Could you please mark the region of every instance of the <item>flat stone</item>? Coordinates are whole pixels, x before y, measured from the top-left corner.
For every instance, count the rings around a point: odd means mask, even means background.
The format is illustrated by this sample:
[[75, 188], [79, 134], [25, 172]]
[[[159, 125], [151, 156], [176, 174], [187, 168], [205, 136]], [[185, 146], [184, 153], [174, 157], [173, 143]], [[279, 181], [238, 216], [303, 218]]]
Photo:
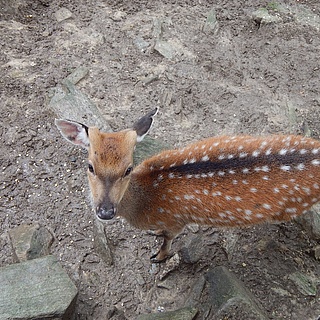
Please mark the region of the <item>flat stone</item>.
[[164, 280], [169, 274], [177, 269], [180, 264], [180, 258], [178, 254], [177, 253], [175, 254], [167, 260], [165, 265], [159, 276], [160, 281]]
[[204, 25], [203, 26], [203, 32], [207, 33], [216, 33], [218, 30], [218, 22], [216, 17], [216, 13], [214, 9], [211, 9], [208, 13], [207, 18]]
[[192, 264], [198, 262], [204, 254], [204, 250], [205, 248], [203, 244], [202, 237], [201, 235], [190, 235], [192, 236], [188, 236], [180, 250], [180, 255], [183, 262]]
[[227, 318], [238, 319], [267, 320], [268, 318], [266, 313], [252, 294], [238, 278], [226, 268], [222, 266], [218, 266], [209, 270], [205, 276], [208, 284], [208, 302], [212, 305], [214, 314], [220, 318]]
[[110, 267], [113, 263], [113, 258], [112, 251], [110, 246], [110, 242], [106, 235], [105, 231], [104, 224], [96, 219], [95, 218], [93, 230], [94, 234], [94, 246], [95, 250], [99, 255], [104, 262]]
[[317, 285], [319, 281], [316, 280], [316, 278], [300, 272], [295, 272], [289, 275], [289, 279], [293, 281], [297, 287], [297, 288], [303, 295], [308, 296], [316, 296], [317, 290]]
[[197, 315], [198, 311], [196, 308], [190, 307], [185, 307], [187, 308], [182, 308], [174, 311], [164, 312], [153, 314], [151, 314], [141, 315], [137, 317], [137, 320], [191, 320], [195, 319], [196, 314]]
[[252, 17], [257, 23], [262, 24], [267, 24], [281, 22], [282, 20], [282, 18], [278, 16], [270, 14], [268, 10], [265, 8], [260, 8], [252, 13]]
[[48, 230], [48, 229], [38, 224], [34, 224], [30, 225], [23, 224], [9, 231], [9, 235], [11, 243], [13, 250], [13, 256], [16, 262], [20, 262], [37, 258], [50, 254], [50, 248], [52, 244], [54, 239], [52, 234]]
[[72, 12], [66, 8], [64, 7], [61, 8], [54, 13], [55, 17], [58, 22], [61, 22], [68, 19], [72, 17]]
[[299, 216], [296, 220], [307, 232], [310, 237], [316, 239], [320, 239], [320, 204], [315, 204], [312, 208], [308, 210], [308, 212], [303, 215]]
[[40, 258], [31, 260], [15, 264], [0, 268], [0, 281], [1, 285], [0, 298], [0, 320], [14, 319], [17, 320], [38, 320], [43, 319], [66, 320], [74, 319], [74, 314], [78, 290], [53, 255]]

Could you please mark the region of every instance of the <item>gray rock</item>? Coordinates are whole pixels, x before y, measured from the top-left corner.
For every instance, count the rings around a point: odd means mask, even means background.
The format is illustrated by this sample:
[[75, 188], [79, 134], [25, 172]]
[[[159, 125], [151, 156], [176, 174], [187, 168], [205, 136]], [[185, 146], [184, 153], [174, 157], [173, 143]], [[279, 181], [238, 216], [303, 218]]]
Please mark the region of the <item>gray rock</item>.
[[180, 309], [174, 311], [164, 312], [155, 314], [151, 314], [141, 315], [137, 317], [137, 320], [193, 320], [197, 314], [198, 310], [195, 308], [191, 307], [188, 307]]
[[251, 293], [239, 279], [226, 268], [222, 266], [213, 268], [207, 272], [206, 277], [208, 285], [208, 301], [213, 307], [211, 312], [214, 312], [216, 318], [241, 319], [264, 320], [268, 319], [267, 314], [259, 304]]
[[27, 225], [23, 224], [9, 231], [9, 235], [11, 243], [13, 250], [13, 256], [16, 262], [19, 262], [33, 259], [50, 254], [50, 248], [52, 244], [54, 239], [52, 234], [44, 227], [40, 226], [39, 224]]
[[297, 222], [302, 225], [302, 227], [306, 230], [310, 237], [316, 239], [320, 239], [320, 204], [315, 204], [307, 213], [301, 216], [296, 219]]
[[204, 24], [202, 29], [203, 31], [204, 32], [208, 34], [209, 33], [216, 33], [218, 30], [218, 22], [216, 17], [216, 13], [214, 9], [211, 9], [208, 13], [207, 18]]
[[167, 260], [165, 265], [159, 276], [160, 281], [164, 280], [169, 274], [177, 269], [180, 264], [180, 258], [178, 254], [177, 253], [175, 254]]
[[0, 269], [0, 281], [1, 285], [0, 298], [0, 320], [14, 319], [19, 320], [37, 320], [44, 319], [67, 320], [74, 319], [74, 314], [78, 290], [57, 261], [55, 257], [50, 256], [31, 260], [1, 268]]
[[203, 244], [202, 237], [201, 235], [190, 235], [192, 236], [188, 236], [180, 250], [180, 255], [183, 262], [192, 264], [198, 262], [204, 254], [204, 250], [206, 249]]
[[113, 264], [113, 258], [109, 239], [107, 237], [105, 231], [104, 224], [96, 219], [95, 219], [93, 228], [94, 236], [94, 246], [95, 250], [99, 255], [104, 262], [109, 266]]
[[72, 17], [72, 12], [66, 8], [64, 7], [61, 8], [57, 11], [56, 11], [54, 15], [55, 15], [56, 20], [59, 22], [61, 22], [68, 19]]
[[260, 8], [252, 13], [252, 17], [254, 21], [255, 21], [259, 24], [267, 24], [281, 22], [282, 20], [282, 18], [278, 16], [274, 15], [271, 15], [266, 8]]
[[201, 303], [201, 298], [204, 288], [205, 288], [206, 280], [204, 276], [200, 276], [200, 278], [195, 281], [185, 302], [185, 306], [187, 307], [188, 306], [196, 307], [197, 305]]
[[317, 290], [317, 284], [320, 282], [316, 280], [316, 278], [309, 275], [304, 274], [300, 272], [295, 272], [289, 275], [289, 279], [293, 281], [297, 287], [297, 288], [303, 295], [308, 296], [316, 296]]
[[70, 81], [64, 80], [62, 84], [53, 89], [53, 91], [51, 94], [51, 99], [49, 103], [49, 107], [56, 113], [59, 118], [69, 119], [81, 122], [89, 126], [96, 126], [106, 131], [112, 131], [110, 127], [104, 119], [98, 109], [89, 98], [76, 88], [74, 84]]

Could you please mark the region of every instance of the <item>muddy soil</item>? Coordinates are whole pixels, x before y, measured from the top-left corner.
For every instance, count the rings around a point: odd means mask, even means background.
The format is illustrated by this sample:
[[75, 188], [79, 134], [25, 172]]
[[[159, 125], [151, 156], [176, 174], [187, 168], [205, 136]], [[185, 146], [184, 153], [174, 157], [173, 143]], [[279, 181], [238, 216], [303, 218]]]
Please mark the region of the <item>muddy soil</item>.
[[[158, 240], [118, 219], [106, 226], [113, 247], [114, 264], [108, 267], [93, 249], [93, 216], [88, 195], [85, 153], [62, 139], [54, 125], [55, 114], [47, 107], [51, 90], [80, 65], [89, 68], [89, 75], [78, 84], [78, 88], [93, 100], [114, 130], [126, 128], [147, 111], [157, 106], [161, 108], [150, 135], [177, 147], [211, 135], [248, 133], [253, 134], [288, 133], [308, 134], [315, 138], [320, 137], [320, 5], [318, 1], [285, 1], [281, 2], [257, 0], [181, 1], [117, 1], [59, 0], [5, 1], [0, 2], [0, 108], [1, 159], [0, 218], [0, 267], [14, 262], [7, 231], [22, 223], [38, 222], [52, 230], [56, 238], [52, 250], [80, 290], [76, 319], [108, 319], [107, 313], [115, 306], [130, 320], [138, 314], [182, 307], [193, 282], [212, 265], [225, 265], [241, 279], [261, 303], [271, 319], [317, 319], [320, 313], [319, 291], [312, 295], [307, 294], [290, 279], [289, 274], [299, 271], [315, 279], [320, 277], [319, 263], [310, 252], [316, 244], [297, 223], [291, 222], [275, 225], [263, 225], [229, 231], [206, 228], [187, 230], [173, 243], [175, 252], [193, 232], [201, 233], [205, 253], [196, 264], [181, 263], [160, 285], [159, 277], [166, 264], [150, 264], [149, 258], [159, 245]], [[267, 11], [276, 20], [272, 23], [253, 14], [258, 8]], [[163, 52], [156, 45], [159, 39], [169, 46], [169, 52]]]

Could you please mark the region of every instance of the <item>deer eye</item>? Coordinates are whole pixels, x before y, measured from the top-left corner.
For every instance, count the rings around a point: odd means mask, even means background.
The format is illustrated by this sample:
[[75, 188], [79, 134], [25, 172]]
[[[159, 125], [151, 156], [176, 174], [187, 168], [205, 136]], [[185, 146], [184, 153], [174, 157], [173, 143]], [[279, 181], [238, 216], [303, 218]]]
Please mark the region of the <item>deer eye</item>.
[[127, 168], [125, 172], [124, 177], [128, 176], [132, 171], [133, 169], [133, 167], [131, 166]]
[[92, 165], [89, 163], [88, 165], [88, 169], [90, 173], [94, 173], [94, 169]]

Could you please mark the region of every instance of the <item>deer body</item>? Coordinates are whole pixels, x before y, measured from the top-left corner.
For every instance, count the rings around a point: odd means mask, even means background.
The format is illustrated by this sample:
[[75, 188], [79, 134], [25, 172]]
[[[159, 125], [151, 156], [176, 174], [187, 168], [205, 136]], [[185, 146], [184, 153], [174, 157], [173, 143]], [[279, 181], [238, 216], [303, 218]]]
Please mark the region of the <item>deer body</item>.
[[[129, 223], [138, 228], [155, 230], [157, 234], [164, 236], [164, 242], [159, 252], [152, 257], [153, 261], [162, 261], [168, 256], [172, 241], [176, 235], [180, 233], [187, 224], [195, 223], [217, 227], [233, 227], [249, 225], [265, 222], [289, 220], [303, 213], [320, 199], [320, 142], [309, 138], [289, 135], [278, 135], [263, 137], [241, 136], [225, 136], [211, 138], [191, 144], [181, 149], [164, 151], [144, 161], [126, 175], [128, 170], [132, 165], [132, 156], [137, 138], [144, 135], [150, 129], [155, 111], [138, 121], [133, 130], [121, 131], [117, 133], [101, 133], [98, 129], [88, 128], [87, 147], [89, 151], [89, 181], [96, 213], [101, 220], [108, 220], [117, 214], [127, 219]], [[145, 128], [139, 131], [143, 123]]]

